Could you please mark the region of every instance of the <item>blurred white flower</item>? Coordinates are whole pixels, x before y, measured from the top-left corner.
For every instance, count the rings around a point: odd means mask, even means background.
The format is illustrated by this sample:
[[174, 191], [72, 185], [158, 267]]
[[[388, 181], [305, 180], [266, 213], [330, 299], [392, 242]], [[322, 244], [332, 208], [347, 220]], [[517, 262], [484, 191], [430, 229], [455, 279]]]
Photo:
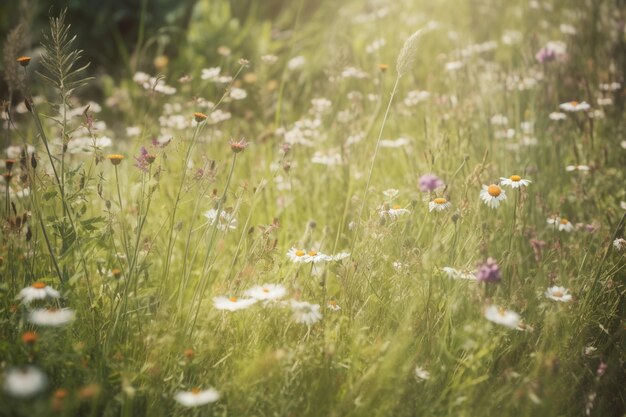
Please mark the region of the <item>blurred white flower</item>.
[[253, 298], [257, 300], [275, 300], [283, 297], [288, 293], [285, 287], [279, 284], [264, 284], [259, 286], [255, 286], [245, 291], [245, 295]]
[[4, 382], [3, 387], [5, 392], [12, 397], [25, 398], [31, 397], [39, 393], [45, 389], [47, 385], [47, 378], [45, 374], [37, 368], [31, 365], [19, 368], [9, 368], [4, 375]]
[[217, 401], [220, 397], [220, 393], [216, 390], [214, 388], [210, 388], [206, 390], [201, 390], [196, 388], [187, 392], [183, 391], [176, 393], [174, 397], [177, 402], [182, 405], [186, 407], [192, 407], [204, 405]]
[[552, 216], [547, 219], [547, 224], [553, 226], [556, 230], [560, 231], [571, 232], [574, 230], [574, 226], [569, 220], [565, 218], [561, 218], [557, 216]]
[[317, 304], [312, 304], [308, 302], [292, 300], [290, 304], [293, 312], [293, 317], [296, 322], [305, 324], [309, 326], [321, 320], [322, 316], [320, 310], [320, 306]]
[[430, 372], [423, 368], [417, 365], [414, 371], [416, 377], [421, 380], [428, 380], [430, 377]]
[[302, 68], [305, 64], [307, 59], [303, 56], [297, 56], [290, 59], [287, 64], [287, 68], [290, 70], [296, 70]]
[[214, 307], [219, 310], [235, 311], [244, 309], [248, 308], [257, 302], [257, 299], [251, 298], [245, 299], [234, 297], [219, 296], [213, 298]]
[[229, 95], [232, 99], [237, 100], [241, 100], [246, 98], [247, 97], [247, 93], [244, 89], [233, 87], [230, 91]]
[[518, 328], [520, 322], [520, 318], [519, 314], [513, 311], [492, 305], [486, 308], [484, 314], [486, 319], [497, 324], [510, 328], [514, 329]]
[[574, 112], [585, 111], [590, 109], [590, 105], [584, 101], [583, 102], [571, 101], [569, 102], [561, 103], [559, 106], [560, 109], [566, 111], [570, 112]]
[[34, 324], [42, 326], [49, 326], [53, 327], [62, 326], [69, 323], [75, 319], [75, 311], [69, 308], [55, 309], [50, 309], [35, 309], [29, 313], [29, 321]]

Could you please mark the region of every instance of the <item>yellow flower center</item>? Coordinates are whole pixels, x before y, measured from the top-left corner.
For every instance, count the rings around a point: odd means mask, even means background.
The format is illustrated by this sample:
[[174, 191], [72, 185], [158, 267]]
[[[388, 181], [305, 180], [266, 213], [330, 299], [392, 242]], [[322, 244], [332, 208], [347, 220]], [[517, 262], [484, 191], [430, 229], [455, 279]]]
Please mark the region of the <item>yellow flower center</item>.
[[197, 387], [195, 387], [191, 389], [191, 393], [195, 395], [198, 395], [201, 391], [201, 389]]
[[46, 287], [46, 284], [42, 282], [36, 282], [32, 284], [32, 287], [36, 289], [42, 289]]
[[448, 201], [444, 198], [440, 198], [442, 197], [438, 198], [435, 198], [433, 201], [437, 204], [442, 205], [440, 204], [444, 204]]
[[488, 194], [493, 197], [497, 197], [501, 194], [502, 190], [497, 185], [493, 184], [491, 184], [487, 189]]
[[392, 209], [397, 210], [401, 209], [401, 206], [397, 204], [396, 204], [392, 206]]
[[501, 307], [498, 308], [498, 312], [501, 316], [505, 316], [506, 312], [505, 308]]
[[560, 224], [564, 225], [569, 223], [569, 220], [565, 218], [563, 218], [560, 220]]
[[331, 307], [335, 307], [337, 306], [337, 302], [335, 300], [331, 300], [330, 302], [329, 300], [329, 304]]
[[571, 101], [570, 104], [572, 106], [578, 106], [579, 104], [579, 102], [575, 101]]
[[308, 255], [312, 257], [317, 255], [317, 252], [313, 250], [312, 250], [308, 252]]
[[267, 288], [262, 288], [262, 291], [265, 293], [269, 293], [270, 290]]
[[231, 296], [230, 298], [229, 296], [229, 301], [233, 302], [237, 302], [238, 298], [233, 296]]
[[302, 250], [297, 250], [295, 253], [296, 256], [301, 257], [305, 255], [307, 253]]
[[553, 296], [557, 297], [558, 298], [562, 297], [564, 294], [559, 290], [557, 290], [553, 292]]
[[521, 179], [522, 178], [518, 175], [512, 175], [510, 178], [511, 181], [515, 182], [519, 182]]

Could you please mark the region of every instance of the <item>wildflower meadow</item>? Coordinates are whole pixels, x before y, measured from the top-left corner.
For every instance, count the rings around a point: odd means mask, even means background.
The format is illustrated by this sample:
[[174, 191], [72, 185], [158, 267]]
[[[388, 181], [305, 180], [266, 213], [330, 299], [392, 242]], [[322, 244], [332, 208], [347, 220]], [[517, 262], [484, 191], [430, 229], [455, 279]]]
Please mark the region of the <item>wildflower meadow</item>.
[[578, 416], [621, 417], [626, 416], [626, 3], [622, 0], [348, 0], [342, 1], [222, 0], [110, 2], [52, 2], [22, 0], [0, 6], [2, 65], [0, 155], [1, 242], [0, 247], [0, 416], [265, 416], [270, 417], [443, 416]]

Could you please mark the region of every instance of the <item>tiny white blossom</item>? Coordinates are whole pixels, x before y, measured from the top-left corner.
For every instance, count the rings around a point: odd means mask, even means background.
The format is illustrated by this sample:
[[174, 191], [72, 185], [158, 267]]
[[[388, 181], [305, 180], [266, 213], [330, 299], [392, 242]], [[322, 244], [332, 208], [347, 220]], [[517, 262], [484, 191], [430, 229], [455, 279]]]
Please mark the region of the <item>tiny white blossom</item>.
[[583, 102], [571, 101], [572, 102], [568, 102], [560, 104], [559, 107], [560, 109], [565, 111], [572, 112], [585, 111], [590, 109], [590, 105], [584, 101]]
[[572, 301], [573, 298], [571, 294], [569, 294], [567, 289], [563, 287], [556, 286], [552, 286], [545, 292], [545, 296], [553, 300], [563, 302], [567, 302]]

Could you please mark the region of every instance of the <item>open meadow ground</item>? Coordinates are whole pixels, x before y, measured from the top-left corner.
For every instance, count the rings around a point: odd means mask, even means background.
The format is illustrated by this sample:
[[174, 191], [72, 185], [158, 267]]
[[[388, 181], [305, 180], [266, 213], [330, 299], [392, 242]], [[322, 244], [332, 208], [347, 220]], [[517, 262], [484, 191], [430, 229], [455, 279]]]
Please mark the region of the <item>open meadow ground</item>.
[[66, 10], [23, 0], [19, 6], [0, 6], [2, 19], [15, 21], [3, 40], [0, 283], [0, 416], [255, 416], [259, 417], [558, 416], [623, 417], [626, 413], [626, 93], [626, 5], [623, 0], [542, 0], [249, 1], [189, 0], [157, 20], [161, 0], [137, 1], [135, 27], [99, 30], [129, 10], [77, 1]]

